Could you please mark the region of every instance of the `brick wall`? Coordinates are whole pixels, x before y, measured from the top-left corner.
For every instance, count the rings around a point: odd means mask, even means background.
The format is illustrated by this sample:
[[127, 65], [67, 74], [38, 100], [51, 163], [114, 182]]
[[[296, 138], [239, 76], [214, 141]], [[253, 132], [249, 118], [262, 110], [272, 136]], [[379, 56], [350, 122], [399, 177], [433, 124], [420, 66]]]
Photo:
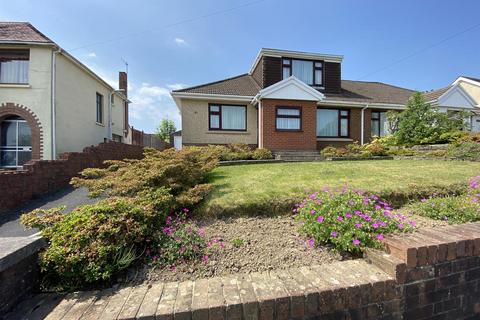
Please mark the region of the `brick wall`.
[[0, 192], [0, 212], [17, 207], [34, 198], [44, 194], [56, 191], [67, 185], [72, 177], [77, 175], [81, 171], [86, 168], [93, 167], [102, 167], [104, 160], [140, 159], [143, 155], [143, 147], [114, 142], [102, 143], [97, 146], [87, 147], [81, 152], [74, 152], [61, 154], [58, 160], [51, 161], [47, 160], [33, 160], [24, 165], [23, 169], [14, 171], [10, 170], [4, 171], [0, 171], [0, 186], [2, 186], [2, 192]]
[[[263, 139], [263, 147], [274, 151], [279, 150], [316, 150], [316, 101], [310, 101], [279, 100], [275, 99], [264, 99], [262, 102], [262, 113], [260, 117], [263, 127], [262, 135]], [[301, 131], [280, 131], [276, 130], [276, 109], [278, 106], [293, 107], [301, 107]]]

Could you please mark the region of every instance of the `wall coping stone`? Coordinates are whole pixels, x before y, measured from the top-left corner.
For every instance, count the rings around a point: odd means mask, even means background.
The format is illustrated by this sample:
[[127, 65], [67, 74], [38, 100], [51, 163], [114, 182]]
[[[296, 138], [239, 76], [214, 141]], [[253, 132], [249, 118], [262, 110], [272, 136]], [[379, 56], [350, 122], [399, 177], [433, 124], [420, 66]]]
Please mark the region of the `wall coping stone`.
[[36, 253], [46, 245], [46, 241], [38, 234], [26, 237], [8, 237], [0, 238], [0, 273], [26, 258]]

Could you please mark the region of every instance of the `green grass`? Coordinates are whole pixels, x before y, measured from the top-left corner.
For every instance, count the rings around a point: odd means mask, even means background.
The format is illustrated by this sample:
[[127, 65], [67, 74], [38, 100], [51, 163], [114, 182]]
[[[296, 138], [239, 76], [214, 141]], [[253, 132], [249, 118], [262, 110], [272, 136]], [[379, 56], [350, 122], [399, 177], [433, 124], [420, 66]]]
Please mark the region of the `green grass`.
[[201, 212], [208, 215], [269, 215], [283, 213], [289, 210], [293, 204], [309, 192], [321, 190], [324, 186], [337, 187], [346, 185], [377, 193], [386, 197], [390, 201], [395, 202], [396, 197], [400, 197], [399, 204], [408, 200], [425, 196], [436, 191], [447, 194], [453, 194], [458, 193], [459, 185], [466, 184], [467, 178], [480, 174], [480, 163], [455, 161], [385, 160], [381, 161], [355, 161], [284, 163], [230, 166], [220, 167], [214, 170], [210, 176], [210, 182], [215, 185], [215, 189], [201, 208]]

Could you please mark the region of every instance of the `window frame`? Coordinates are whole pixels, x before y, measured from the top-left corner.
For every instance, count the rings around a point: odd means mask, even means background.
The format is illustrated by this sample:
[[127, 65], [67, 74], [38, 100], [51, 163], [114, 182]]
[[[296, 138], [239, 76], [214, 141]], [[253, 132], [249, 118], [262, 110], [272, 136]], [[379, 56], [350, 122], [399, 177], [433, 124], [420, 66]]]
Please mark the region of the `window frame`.
[[[380, 123], [381, 117], [380, 113], [387, 113], [386, 111], [372, 110], [371, 113], [371, 127], [370, 131], [371, 137], [376, 136], [381, 137], [380, 133], [381, 129], [380, 125], [382, 124]], [[378, 130], [378, 134], [372, 134], [373, 128], [373, 122], [376, 122], [376, 125]], [[372, 115], [377, 114], [377, 116], [375, 119]]]
[[[209, 131], [227, 131], [246, 132], [248, 127], [248, 118], [247, 111], [248, 113], [247, 105], [237, 104], [229, 104], [213, 103], [209, 103], [208, 106], [208, 125]], [[245, 110], [245, 128], [243, 129], [223, 129], [222, 122], [222, 107], [224, 106], [228, 106], [243, 107]], [[213, 115], [218, 115], [219, 117], [219, 127], [217, 128], [212, 128], [211, 123], [211, 116]], [[219, 111], [211, 111], [211, 106], [215, 106], [219, 107]]]
[[[27, 81], [25, 82], [0, 82], [0, 85], [28, 85], [30, 82], [30, 74], [29, 70], [30, 64], [30, 49], [22, 49], [7, 48], [3, 49], [0, 49], [0, 63], [1, 61], [1, 53], [10, 51], [13, 52], [21, 52], [26, 55], [26, 59], [18, 59], [13, 61], [28, 61], [27, 77]], [[0, 65], [0, 76], [1, 74], [1, 63]]]
[[[318, 136], [317, 134], [317, 138], [350, 138], [350, 130], [351, 118], [350, 120], [351, 114], [351, 110], [349, 109], [335, 108], [323, 108], [317, 107], [317, 110], [333, 110], [338, 111], [338, 126], [337, 135], [335, 136]], [[343, 119], [347, 119], [347, 135], [341, 135], [342, 130], [341, 121]], [[347, 114], [348, 115], [342, 115], [341, 112], [346, 110]], [[316, 130], [317, 132], [317, 127]]]
[[[325, 67], [325, 62], [322, 60], [300, 59], [302, 58], [283, 58], [282, 56], [282, 71], [281, 69], [282, 75], [282, 80], [284, 80], [283, 77], [283, 72], [284, 68], [288, 68], [289, 70], [289, 76], [292, 76], [293, 68], [293, 64], [292, 60], [305, 61], [312, 62], [312, 84], [307, 84], [307, 85], [315, 87], [323, 87], [324, 85], [325, 71], [324, 65]], [[316, 83], [315, 75], [315, 71], [316, 71], [319, 70], [322, 72], [322, 82], [320, 83]], [[314, 65], [317, 63], [321, 63], [321, 67], [318, 67]], [[289, 64], [285, 64], [285, 61], [289, 61]]]
[[[299, 132], [303, 131], [302, 111], [302, 107], [300, 106], [276, 106], [275, 113], [275, 130], [277, 131], [290, 132]], [[300, 125], [299, 129], [286, 129], [278, 128], [277, 123], [277, 118], [288, 118], [299, 119], [300, 121]], [[279, 115], [278, 112], [279, 109], [290, 109], [299, 110], [299, 114], [298, 116], [288, 115]]]
[[[103, 125], [104, 123], [104, 96], [98, 92], [96, 92], [96, 123], [99, 124]], [[101, 120], [100, 122], [98, 118], [99, 114], [99, 97], [100, 99], [100, 110]]]

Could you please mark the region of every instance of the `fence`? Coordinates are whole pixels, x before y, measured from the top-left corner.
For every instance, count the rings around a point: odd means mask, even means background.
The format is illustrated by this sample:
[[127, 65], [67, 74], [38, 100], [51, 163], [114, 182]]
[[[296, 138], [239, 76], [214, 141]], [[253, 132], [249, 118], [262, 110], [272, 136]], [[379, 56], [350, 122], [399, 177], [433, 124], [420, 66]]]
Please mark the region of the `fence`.
[[134, 145], [154, 148], [158, 150], [163, 150], [169, 147], [163, 140], [159, 139], [156, 135], [152, 134], [145, 133], [142, 131], [137, 130], [133, 128], [132, 129], [132, 144]]

